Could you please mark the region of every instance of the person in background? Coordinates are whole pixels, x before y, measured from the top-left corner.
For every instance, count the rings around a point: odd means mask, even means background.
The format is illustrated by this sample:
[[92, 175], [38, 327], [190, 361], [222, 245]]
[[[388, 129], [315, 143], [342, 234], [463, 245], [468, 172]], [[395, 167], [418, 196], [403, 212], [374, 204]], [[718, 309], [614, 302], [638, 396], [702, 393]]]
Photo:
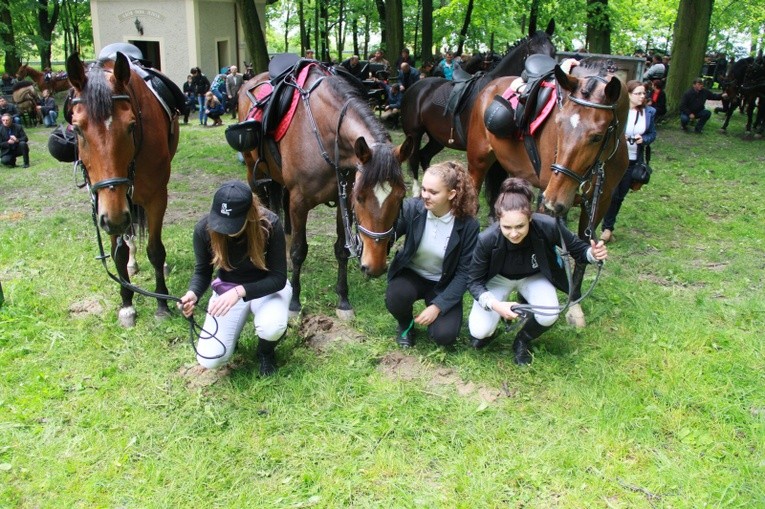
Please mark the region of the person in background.
[[210, 90], [210, 83], [208, 79], [201, 71], [200, 67], [193, 67], [190, 72], [192, 76], [192, 80], [194, 91], [194, 95], [197, 97], [199, 113], [199, 121], [201, 125], [207, 125], [207, 116], [205, 110], [206, 93]]
[[16, 105], [7, 101], [5, 97], [0, 96], [0, 115], [8, 114], [11, 118], [14, 124], [21, 125], [21, 116], [19, 111]]
[[310, 49], [306, 49], [305, 54], [305, 59], [315, 59], [315, 54], [314, 50]]
[[224, 106], [218, 99], [216, 95], [212, 91], [208, 91], [205, 96], [206, 97], [205, 104], [205, 114], [215, 122], [211, 126], [222, 126], [223, 124], [221, 117], [225, 112]]
[[[446, 162], [430, 166], [422, 177], [422, 192], [420, 197], [406, 199], [396, 227], [397, 236], [406, 236], [403, 246], [396, 254], [390, 266], [386, 294], [386, 306], [397, 322], [396, 342], [404, 349], [415, 345], [415, 324], [428, 327], [428, 335], [437, 345], [448, 346], [456, 342], [463, 320], [463, 296], [466, 288], [469, 266], [480, 225], [475, 217], [478, 205], [476, 193], [471, 179], [463, 166], [455, 162]], [[424, 300], [426, 307], [415, 318], [412, 305], [419, 300]]]
[[664, 79], [665, 77], [666, 69], [659, 55], [653, 55], [650, 68], [645, 71], [643, 78], [645, 80], [649, 80]]
[[12, 167], [16, 167], [16, 160], [18, 156], [22, 156], [24, 169], [29, 167], [29, 155], [28, 138], [23, 128], [20, 124], [15, 124], [10, 114], [4, 113], [0, 119], [1, 123], [0, 128], [0, 163], [5, 166]]
[[370, 58], [369, 62], [373, 64], [379, 64], [384, 66], [384, 70], [387, 71], [389, 70], [390, 66], [389, 62], [384, 58], [384, 54], [381, 49], [377, 49], [374, 53], [374, 55]]
[[420, 79], [419, 71], [415, 70], [408, 62], [403, 62], [400, 67], [399, 72], [398, 78], [398, 82], [401, 87], [402, 92], [409, 88], [413, 84]]
[[42, 120], [45, 127], [56, 127], [57, 125], [58, 109], [54, 98], [53, 98], [49, 89], [45, 89], [42, 93], [42, 97], [38, 106], [37, 105], [37, 110]]
[[226, 88], [226, 79], [228, 74], [229, 68], [224, 67], [220, 69], [220, 73], [216, 75], [212, 82], [210, 86], [210, 90], [216, 97], [220, 103], [224, 106], [224, 111], [227, 103]]
[[666, 98], [666, 94], [664, 91], [666, 80], [653, 80], [653, 88], [648, 99], [648, 105], [652, 106], [656, 111], [655, 123], [658, 124], [663, 121], [667, 111]]
[[407, 63], [412, 69], [414, 66], [414, 59], [410, 56], [410, 52], [408, 48], [403, 48], [400, 54], [395, 63], [396, 70], [400, 70], [403, 63]]
[[714, 94], [704, 87], [704, 81], [700, 78], [694, 79], [692, 87], [683, 94], [679, 105], [681, 128], [684, 131], [688, 132], [688, 123], [692, 120], [696, 120], [696, 125], [694, 131], [697, 134], [701, 134], [704, 126], [711, 116], [711, 112], [704, 107], [707, 100], [719, 100], [727, 98], [727, 94]]
[[601, 241], [608, 244], [613, 238], [613, 232], [617, 216], [624, 200], [632, 187], [631, 170], [636, 163], [648, 162], [648, 158], [645, 152], [646, 148], [656, 139], [657, 135], [655, 124], [656, 112], [655, 108], [646, 105], [645, 86], [639, 81], [633, 80], [626, 83], [629, 94], [630, 107], [625, 132], [627, 142], [629, 165], [619, 184], [614, 190], [609, 207], [603, 219]]
[[236, 65], [232, 65], [229, 70], [229, 74], [227, 76], [225, 81], [226, 89], [226, 96], [228, 100], [228, 107], [231, 113], [231, 118], [236, 120], [238, 111], [238, 94], [243, 82], [243, 78], [242, 74], [238, 73], [238, 69]]
[[184, 95], [186, 99], [185, 105], [183, 113], [184, 119], [184, 124], [188, 124], [188, 119], [191, 112], [193, 112], [196, 107], [197, 101], [195, 93], [195, 87], [193, 82], [193, 78], [191, 74], [189, 74], [186, 81], [182, 87]]
[[363, 81], [366, 77], [364, 74], [364, 67], [361, 63], [358, 55], [353, 55], [342, 62], [340, 65], [342, 67], [349, 73], [356, 78]]
[[447, 51], [444, 58], [437, 66], [444, 78], [451, 81], [453, 78], [453, 74], [455, 66], [458, 65], [454, 61], [454, 55], [452, 51]]
[[[284, 231], [278, 216], [265, 208], [243, 181], [227, 181], [216, 191], [210, 212], [196, 224], [193, 235], [195, 266], [188, 290], [178, 305], [186, 317], [191, 316], [197, 303], [211, 285], [213, 292], [208, 304], [206, 317], [196, 350], [198, 363], [209, 370], [221, 367], [230, 360], [248, 316], [252, 314], [258, 339], [257, 352], [260, 376], [271, 376], [276, 370], [275, 348], [278, 340], [286, 333], [292, 289], [287, 279], [286, 249]], [[211, 282], [214, 273], [217, 269], [217, 278]]]
[[[559, 305], [556, 289], [568, 293], [568, 280], [557, 250], [564, 249], [579, 263], [594, 263], [607, 259], [607, 248], [602, 241], [596, 244], [593, 239], [588, 244], [563, 226], [560, 230], [557, 221], [550, 216], [532, 212], [534, 197], [530, 183], [522, 179], [510, 177], [503, 182], [494, 209], [497, 220], [479, 235], [470, 266], [468, 288], [475, 300], [469, 316], [470, 344], [477, 349], [483, 348], [491, 342], [501, 319], [512, 320], [518, 317], [517, 302], [506, 300], [511, 291], [518, 291], [529, 305], [538, 307], [539, 311], [528, 313], [513, 343], [514, 362], [519, 365], [529, 364], [531, 360], [531, 342], [552, 326], [558, 318], [557, 309]], [[561, 237], [566, 245], [561, 245]]]

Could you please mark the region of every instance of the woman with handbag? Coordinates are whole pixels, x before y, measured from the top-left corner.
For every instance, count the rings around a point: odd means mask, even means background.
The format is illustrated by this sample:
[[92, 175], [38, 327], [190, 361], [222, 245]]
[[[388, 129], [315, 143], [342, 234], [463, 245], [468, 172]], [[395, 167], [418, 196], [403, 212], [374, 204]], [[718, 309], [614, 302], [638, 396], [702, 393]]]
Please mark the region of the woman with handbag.
[[631, 188], [639, 189], [642, 184], [647, 183], [647, 179], [641, 182], [633, 180], [633, 172], [637, 175], [646, 172], [642, 171], [648, 168], [644, 155], [645, 148], [657, 138], [655, 123], [656, 110], [650, 106], [646, 106], [646, 94], [645, 87], [641, 81], [632, 80], [627, 83], [627, 89], [629, 93], [630, 107], [625, 134], [629, 157], [629, 166], [618, 186], [614, 190], [609, 208], [603, 220], [601, 239], [606, 243], [612, 240], [617, 215], [627, 194]]

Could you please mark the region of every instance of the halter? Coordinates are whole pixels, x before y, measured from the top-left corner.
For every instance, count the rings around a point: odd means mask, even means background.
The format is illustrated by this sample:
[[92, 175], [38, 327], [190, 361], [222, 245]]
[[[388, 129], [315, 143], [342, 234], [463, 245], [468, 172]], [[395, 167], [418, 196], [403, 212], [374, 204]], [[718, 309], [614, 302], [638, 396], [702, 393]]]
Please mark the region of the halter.
[[[594, 228], [595, 215], [598, 203], [602, 192], [603, 182], [605, 178], [605, 163], [614, 157], [621, 141], [616, 134], [619, 128], [619, 122], [616, 112], [617, 104], [603, 104], [576, 97], [569, 94], [568, 99], [579, 106], [603, 110], [610, 110], [613, 116], [606, 130], [603, 140], [593, 163], [582, 176], [568, 168], [556, 162], [550, 165], [554, 174], [562, 174], [574, 180], [579, 186], [578, 191], [581, 195], [589, 216], [589, 222], [584, 234], [590, 239]], [[614, 137], [614, 148], [605, 160], [600, 159], [612, 137]], [[585, 188], [586, 183], [591, 183], [594, 174], [595, 182], [591, 199], [586, 198], [590, 188]], [[562, 95], [560, 91], [560, 85], [556, 82], [558, 89], [558, 109], [562, 110]], [[589, 76], [605, 84], [609, 83], [606, 79], [600, 76]]]
[[[348, 190], [350, 174], [362, 169], [340, 168], [340, 130], [352, 99], [347, 100], [342, 107], [335, 132], [334, 149], [334, 160], [330, 158], [324, 146], [314, 117], [309, 103], [310, 93], [326, 78], [323, 76], [314, 82], [308, 90], [303, 89], [293, 82], [290, 84], [297, 89], [304, 104], [323, 159], [333, 168], [336, 174], [338, 189], [338, 204], [343, 222], [343, 227], [345, 238], [345, 247], [349, 252], [351, 257], [357, 258], [361, 256], [363, 248], [359, 233], [373, 239], [376, 243], [393, 237], [393, 241], [389, 245], [395, 242], [395, 221], [391, 228], [384, 232], [374, 232], [362, 226], [357, 220], [352, 208], [348, 205], [349, 195]], [[358, 233], [354, 235], [351, 229], [355, 226]], [[351, 189], [354, 184], [350, 184]]]

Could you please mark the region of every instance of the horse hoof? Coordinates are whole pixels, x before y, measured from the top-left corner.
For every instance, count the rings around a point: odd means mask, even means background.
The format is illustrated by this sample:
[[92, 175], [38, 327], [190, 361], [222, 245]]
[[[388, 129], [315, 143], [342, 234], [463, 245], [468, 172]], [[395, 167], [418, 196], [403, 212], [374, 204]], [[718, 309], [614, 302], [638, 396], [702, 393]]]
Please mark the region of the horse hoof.
[[350, 310], [336, 309], [336, 314], [339, 319], [343, 321], [351, 321], [355, 319], [355, 313], [351, 308]]
[[579, 304], [575, 304], [570, 307], [567, 312], [566, 315], [567, 322], [568, 324], [578, 328], [584, 328], [586, 325], [584, 314], [582, 309]]
[[166, 262], [163, 266], [163, 271], [164, 277], [168, 278], [170, 274], [172, 269]]
[[139, 269], [138, 264], [131, 264], [133, 265], [128, 265], [127, 268], [128, 276], [132, 278], [134, 276], [139, 272]]
[[288, 319], [291, 320], [295, 319], [299, 319], [301, 312], [301, 310], [289, 310], [288, 313]]
[[136, 311], [134, 307], [130, 306], [131, 307], [125, 307], [120, 309], [118, 315], [118, 321], [120, 325], [124, 328], [130, 328], [135, 326], [136, 315]]
[[720, 128], [722, 129], [719, 129], [719, 133], [722, 134], [727, 134], [727, 131], [728, 130]]
[[159, 320], [163, 321], [171, 317], [172, 316], [169, 310], [167, 309], [158, 309], [155, 313], [155, 318]]

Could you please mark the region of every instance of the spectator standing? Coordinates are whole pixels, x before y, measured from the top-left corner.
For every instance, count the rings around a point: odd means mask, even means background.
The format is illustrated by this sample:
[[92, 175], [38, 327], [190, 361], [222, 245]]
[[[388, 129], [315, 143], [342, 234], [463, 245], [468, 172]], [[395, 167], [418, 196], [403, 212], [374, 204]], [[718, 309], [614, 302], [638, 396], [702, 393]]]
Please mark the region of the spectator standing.
[[385, 72], [389, 70], [390, 66], [389, 62], [384, 58], [384, 54], [381, 49], [377, 49], [374, 53], [373, 57], [369, 61], [370, 63], [375, 64], [383, 65]]
[[403, 48], [400, 54], [395, 63], [396, 70], [400, 70], [403, 63], [407, 63], [411, 68], [414, 68], [414, 59], [410, 56], [410, 52], [408, 48]]
[[188, 124], [188, 119], [191, 112], [196, 108], [197, 102], [193, 80], [192, 74], [189, 74], [186, 81], [182, 87], [184, 95], [186, 99], [184, 111], [183, 113], [184, 117], [184, 124]]
[[230, 67], [228, 76], [226, 78], [226, 93], [228, 100], [228, 107], [231, 113], [231, 118], [233, 119], [237, 118], [238, 98], [238, 94], [243, 82], [243, 77], [238, 71], [238, 67], [234, 65]]
[[653, 55], [652, 60], [652, 64], [648, 70], [644, 73], [643, 80], [649, 80], [664, 79], [665, 77], [666, 69], [659, 55]]
[[451, 81], [453, 78], [453, 74], [455, 66], [458, 65], [454, 61], [454, 56], [452, 51], [447, 51], [443, 60], [438, 64], [438, 68], [442, 73], [444, 78]]
[[29, 155], [28, 138], [23, 128], [20, 124], [15, 124], [10, 114], [4, 113], [1, 118], [0, 133], [0, 163], [5, 166], [12, 167], [16, 167], [16, 160], [18, 156], [22, 156], [24, 169], [29, 167]]
[[38, 106], [37, 109], [45, 127], [56, 127], [57, 125], [58, 110], [54, 98], [52, 97], [49, 88], [42, 91], [42, 97]]
[[696, 119], [696, 125], [694, 131], [697, 134], [701, 134], [704, 126], [711, 116], [711, 112], [704, 107], [707, 100], [719, 100], [727, 98], [727, 94], [714, 94], [704, 87], [704, 81], [700, 78], [694, 79], [692, 87], [683, 94], [679, 105], [681, 128], [684, 131], [688, 131], [688, 123], [692, 120]]
[[207, 77], [204, 75], [199, 67], [193, 67], [190, 72], [192, 76], [192, 82], [195, 96], [197, 97], [199, 113], [199, 119], [200, 125], [207, 125], [207, 117], [205, 110], [206, 93], [210, 90], [210, 83]]

